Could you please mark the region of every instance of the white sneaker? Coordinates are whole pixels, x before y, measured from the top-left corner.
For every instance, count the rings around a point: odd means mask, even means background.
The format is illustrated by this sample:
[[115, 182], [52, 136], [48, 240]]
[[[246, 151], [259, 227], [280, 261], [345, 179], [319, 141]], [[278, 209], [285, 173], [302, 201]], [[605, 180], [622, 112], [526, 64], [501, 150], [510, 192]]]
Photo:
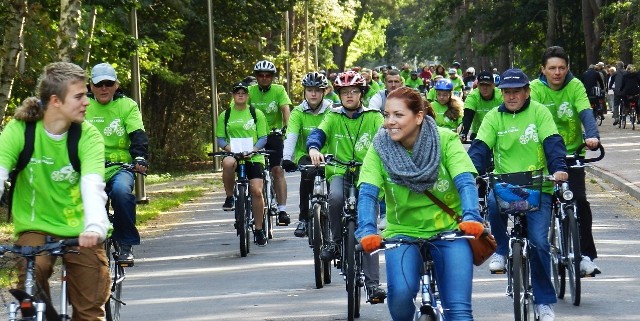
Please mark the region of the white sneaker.
[[555, 314], [553, 309], [553, 305], [543, 304], [538, 304], [534, 306], [534, 312], [540, 321], [555, 321]]
[[489, 264], [489, 267], [490, 271], [495, 272], [500, 272], [505, 270], [506, 261], [506, 257], [497, 253], [494, 253], [491, 258], [491, 260]]
[[587, 256], [582, 256], [582, 258], [580, 264], [580, 272], [587, 275], [594, 274], [600, 274], [601, 272], [596, 264]]

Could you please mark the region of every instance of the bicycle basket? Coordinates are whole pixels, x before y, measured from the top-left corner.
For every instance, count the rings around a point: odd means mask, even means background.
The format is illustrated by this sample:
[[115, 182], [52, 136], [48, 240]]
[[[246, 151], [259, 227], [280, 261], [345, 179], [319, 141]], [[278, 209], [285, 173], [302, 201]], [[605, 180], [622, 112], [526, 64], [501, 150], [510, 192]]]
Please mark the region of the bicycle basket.
[[530, 171], [502, 174], [490, 174], [490, 183], [500, 212], [504, 214], [511, 214], [537, 211], [540, 207], [540, 203], [543, 178], [543, 170]]

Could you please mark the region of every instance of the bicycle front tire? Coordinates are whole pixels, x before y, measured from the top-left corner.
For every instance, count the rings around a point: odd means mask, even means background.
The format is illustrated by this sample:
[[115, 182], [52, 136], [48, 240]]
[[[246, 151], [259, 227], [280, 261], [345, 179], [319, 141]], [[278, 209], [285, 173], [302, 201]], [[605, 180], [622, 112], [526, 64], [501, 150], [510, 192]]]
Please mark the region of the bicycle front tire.
[[573, 305], [578, 306], [580, 305], [581, 295], [581, 281], [580, 262], [582, 257], [581, 254], [578, 224], [575, 215], [574, 209], [572, 208], [567, 210], [566, 214], [565, 239], [564, 238], [566, 250], [565, 253], [567, 257], [566, 270], [567, 268], [567, 276], [569, 280], [569, 287]]
[[312, 239], [312, 244], [314, 260], [314, 265], [315, 283], [317, 289], [323, 288], [324, 284], [324, 265], [328, 265], [330, 262], [325, 263], [320, 257], [321, 249], [323, 242], [321, 222], [321, 212], [322, 206], [318, 203], [313, 204], [312, 212], [313, 216], [312, 219], [309, 237], [313, 238]]
[[122, 304], [121, 298], [122, 292], [122, 283], [124, 280], [125, 273], [123, 267], [116, 263], [115, 257], [118, 251], [117, 245], [113, 242], [112, 238], [108, 238], [105, 243], [107, 257], [109, 265], [109, 269], [111, 280], [111, 294], [105, 306], [106, 321], [120, 321], [120, 312]]
[[551, 262], [551, 269], [554, 287], [557, 297], [561, 299], [564, 297], [565, 285], [563, 265], [562, 238], [561, 239], [560, 222], [557, 215], [558, 208], [554, 208], [554, 212], [552, 215], [549, 237]]
[[240, 253], [241, 257], [246, 257], [249, 251], [249, 235], [247, 227], [248, 222], [246, 222], [245, 210], [246, 204], [246, 186], [242, 185], [237, 185], [237, 193], [235, 211], [237, 232], [239, 237], [239, 245]]
[[512, 246], [512, 265], [511, 267], [512, 271], [511, 275], [513, 279], [513, 300], [515, 321], [527, 321], [528, 319], [526, 285], [526, 277], [525, 261], [523, 257], [522, 244], [518, 242], [514, 242]]
[[348, 298], [348, 321], [354, 321], [355, 318], [359, 317], [359, 298], [358, 291], [359, 287], [358, 282], [358, 272], [356, 264], [356, 253], [355, 248], [356, 244], [355, 235], [355, 222], [351, 220], [347, 221], [347, 231], [344, 249], [344, 254], [346, 266], [346, 283]]

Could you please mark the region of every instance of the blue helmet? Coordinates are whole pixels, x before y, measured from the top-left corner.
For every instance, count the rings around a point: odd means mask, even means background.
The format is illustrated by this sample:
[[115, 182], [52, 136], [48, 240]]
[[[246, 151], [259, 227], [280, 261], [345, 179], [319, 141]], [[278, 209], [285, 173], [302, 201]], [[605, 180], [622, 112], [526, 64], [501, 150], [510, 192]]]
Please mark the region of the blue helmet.
[[450, 91], [454, 90], [453, 89], [453, 85], [452, 82], [448, 79], [441, 79], [435, 82], [435, 90]]

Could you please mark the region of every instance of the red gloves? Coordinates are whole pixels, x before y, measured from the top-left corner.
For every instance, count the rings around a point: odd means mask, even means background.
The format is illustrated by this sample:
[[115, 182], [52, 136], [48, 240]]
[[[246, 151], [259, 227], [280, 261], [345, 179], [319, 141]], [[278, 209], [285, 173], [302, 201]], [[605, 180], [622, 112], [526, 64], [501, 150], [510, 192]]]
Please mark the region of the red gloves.
[[361, 244], [363, 249], [366, 253], [370, 253], [376, 250], [380, 249], [382, 240], [381, 236], [377, 234], [373, 234], [365, 236], [361, 239], [360, 244]]
[[477, 240], [483, 233], [485, 228], [483, 224], [478, 222], [472, 221], [464, 221], [459, 224], [459, 228], [467, 235], [473, 235]]

